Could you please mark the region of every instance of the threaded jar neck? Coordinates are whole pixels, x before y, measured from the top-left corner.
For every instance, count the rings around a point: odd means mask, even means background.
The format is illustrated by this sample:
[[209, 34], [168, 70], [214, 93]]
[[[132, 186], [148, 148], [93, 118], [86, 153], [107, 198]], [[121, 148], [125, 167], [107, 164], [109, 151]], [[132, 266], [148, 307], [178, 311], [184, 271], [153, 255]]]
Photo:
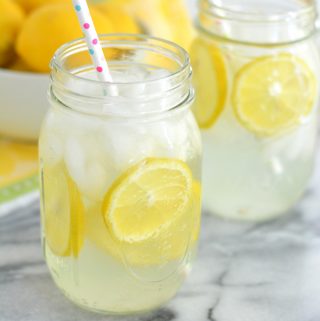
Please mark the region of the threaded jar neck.
[[248, 0], [244, 1], [232, 0], [199, 0], [198, 4], [199, 8], [198, 25], [200, 29], [219, 37], [234, 41], [255, 44], [267, 44], [265, 45], [295, 42], [306, 38], [313, 34], [315, 30], [315, 23], [317, 16], [316, 6], [312, 0], [289, 0], [285, 1], [273, 0]]
[[62, 46], [56, 53], [51, 63], [51, 79], [50, 94], [52, 99], [64, 106], [74, 110], [97, 115], [111, 115], [133, 117], [149, 114], [154, 114], [171, 110], [193, 100], [193, 89], [191, 85], [191, 69], [188, 55], [185, 50], [171, 42], [152, 37], [142, 35], [112, 34], [100, 36], [101, 44], [108, 62], [114, 82], [110, 83], [99, 81], [89, 55], [87, 46], [83, 39], [79, 39]]

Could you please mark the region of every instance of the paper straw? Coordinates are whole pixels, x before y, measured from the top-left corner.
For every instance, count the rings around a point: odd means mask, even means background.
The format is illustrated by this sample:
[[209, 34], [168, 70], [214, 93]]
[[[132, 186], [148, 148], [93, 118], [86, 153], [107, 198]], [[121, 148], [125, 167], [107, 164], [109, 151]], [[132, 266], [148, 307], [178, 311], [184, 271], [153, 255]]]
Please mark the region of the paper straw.
[[73, 4], [85, 38], [88, 47], [89, 53], [92, 59], [94, 65], [97, 72], [98, 77], [100, 81], [108, 82], [112, 82], [112, 79], [109, 68], [102, 49], [99, 39], [92, 20], [88, 6], [86, 0], [72, 0]]

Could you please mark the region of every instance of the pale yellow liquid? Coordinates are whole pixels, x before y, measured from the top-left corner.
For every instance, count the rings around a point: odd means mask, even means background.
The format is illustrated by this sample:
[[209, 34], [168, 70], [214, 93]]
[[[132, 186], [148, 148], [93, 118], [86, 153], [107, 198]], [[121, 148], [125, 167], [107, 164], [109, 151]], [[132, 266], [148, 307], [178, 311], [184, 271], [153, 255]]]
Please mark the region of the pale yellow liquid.
[[[166, 302], [175, 295], [181, 284], [191, 269], [190, 261], [191, 257], [182, 262], [176, 261], [172, 261], [165, 264], [168, 274], [162, 281], [163, 271], [157, 272], [158, 266], [136, 267], [128, 267], [122, 262], [107, 253], [88, 240], [87, 240], [78, 258], [70, 257], [65, 258], [54, 255], [48, 246], [45, 246], [46, 260], [54, 280], [57, 285], [67, 297], [77, 304], [85, 308], [99, 312], [115, 314], [124, 314], [149, 310], [159, 306]], [[149, 281], [157, 278], [157, 273], [159, 278], [157, 281]], [[192, 256], [192, 250], [188, 254]]]
[[[312, 172], [317, 138], [318, 118], [318, 99], [316, 99], [313, 109], [307, 119], [302, 120], [300, 124], [276, 135], [268, 137], [262, 137], [247, 129], [239, 122], [233, 110], [231, 94], [237, 72], [245, 65], [251, 62], [256, 58], [279, 53], [289, 53], [298, 57], [304, 61], [314, 73], [319, 85], [319, 72], [320, 68], [317, 50], [313, 44], [308, 41], [280, 47], [257, 47], [220, 41], [216, 38], [200, 33], [200, 38], [209, 45], [219, 48], [224, 58], [227, 72], [227, 97], [222, 112], [210, 128], [203, 129], [202, 134], [204, 146], [203, 169], [203, 206], [211, 213], [226, 218], [238, 220], [260, 221], [269, 219], [284, 213], [290, 209], [302, 195]], [[212, 65], [208, 65], [206, 72], [211, 73]], [[194, 78], [203, 77], [195, 71]], [[214, 84], [205, 84], [209, 86]]]
[[[43, 184], [42, 211], [43, 241], [46, 261], [55, 282], [65, 295], [78, 305], [97, 312], [116, 314], [124, 314], [145, 311], [158, 307], [175, 295], [181, 284], [191, 269], [198, 238], [200, 221], [200, 193], [196, 193], [187, 209], [165, 229], [157, 235], [141, 242], [126, 243], [118, 241], [109, 230], [103, 218], [102, 201], [115, 179], [138, 161], [147, 157], [175, 158], [184, 161], [191, 170], [195, 181], [199, 182], [200, 172], [200, 138], [195, 136], [196, 126], [191, 112], [178, 116], [180, 121], [165, 119], [160, 125], [168, 129], [165, 138], [162, 131], [155, 132], [158, 122], [132, 125], [100, 121], [75, 115], [53, 107], [43, 127], [40, 142], [40, 152]], [[61, 182], [48, 179], [45, 168], [56, 168], [57, 172], [65, 171], [65, 177], [74, 182], [83, 206], [83, 223], [79, 224], [79, 218], [72, 221], [71, 248], [73, 243], [79, 242], [77, 254], [69, 250], [59, 255], [53, 251], [46, 237], [46, 220], [48, 203], [58, 212], [63, 212], [72, 205], [70, 199], [65, 202], [55, 202], [53, 192], [59, 194]], [[116, 141], [122, 142], [112, 151], [112, 140]], [[146, 131], [145, 139], [138, 138], [139, 131]], [[183, 144], [181, 139], [186, 139], [187, 144]]]
[[[134, 312], [149, 310], [162, 304], [168, 300], [175, 294], [191, 268], [191, 262], [194, 255], [195, 246], [199, 231], [199, 203], [191, 207], [175, 222], [175, 226], [171, 230], [164, 231], [152, 239], [135, 244], [121, 243], [113, 237], [104, 222], [100, 204], [95, 204], [86, 209], [84, 215], [84, 231], [74, 231], [74, 235], [84, 239], [77, 257], [71, 253], [64, 255], [55, 255], [45, 237], [43, 241], [47, 263], [54, 280], [63, 293], [77, 304], [93, 310], [108, 313], [124, 314]], [[46, 210], [42, 218], [46, 221]], [[84, 236], [78, 235], [83, 232]], [[78, 228], [75, 223], [74, 228]]]

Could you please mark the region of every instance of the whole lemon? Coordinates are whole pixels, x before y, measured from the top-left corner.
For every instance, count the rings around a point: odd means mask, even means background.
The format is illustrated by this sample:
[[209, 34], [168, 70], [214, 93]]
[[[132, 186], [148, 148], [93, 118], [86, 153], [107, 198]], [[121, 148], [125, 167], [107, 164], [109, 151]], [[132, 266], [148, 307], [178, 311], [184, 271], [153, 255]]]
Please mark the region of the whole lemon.
[[[59, 3], [57, 4], [51, 4], [43, 6], [35, 10], [26, 20], [19, 34], [16, 45], [16, 50], [21, 58], [31, 67], [36, 71], [43, 72], [48, 72], [50, 61], [56, 50], [62, 45], [67, 42], [77, 38], [82, 37], [82, 32], [72, 5], [68, 4]], [[90, 8], [91, 15], [98, 33], [109, 33], [114, 31], [113, 25], [104, 15], [93, 8]]]
[[[188, 50], [194, 37], [195, 32], [193, 28], [192, 20], [189, 16], [186, 4], [184, 0], [103, 0], [99, 6], [104, 12], [103, 7], [107, 7], [116, 4], [121, 6], [126, 9], [145, 33], [170, 40], [177, 43]], [[118, 23], [123, 22], [118, 19]]]
[[0, 67], [10, 62], [14, 56], [14, 42], [17, 34], [23, 22], [24, 18], [24, 14], [22, 9], [15, 3], [11, 0], [0, 0], [0, 53]]
[[19, 4], [28, 12], [35, 9], [36, 8], [46, 4], [53, 3], [63, 3], [61, 2], [67, 3], [71, 1], [72, 0], [14, 0]]
[[131, 33], [138, 33], [141, 31], [138, 25], [133, 16], [128, 13], [124, 6], [119, 3], [106, 1], [96, 5], [96, 8], [105, 15], [106, 15], [108, 19], [112, 22], [116, 32]]
[[17, 58], [7, 67], [11, 70], [16, 71], [31, 72], [32, 70], [21, 58]]
[[193, 22], [187, 10], [186, 4], [184, 0], [160, 0], [160, 9], [163, 13], [166, 18], [167, 22], [170, 26], [172, 35], [172, 40], [177, 43], [181, 46], [188, 50], [191, 45], [193, 39], [195, 35], [195, 31], [193, 27]]

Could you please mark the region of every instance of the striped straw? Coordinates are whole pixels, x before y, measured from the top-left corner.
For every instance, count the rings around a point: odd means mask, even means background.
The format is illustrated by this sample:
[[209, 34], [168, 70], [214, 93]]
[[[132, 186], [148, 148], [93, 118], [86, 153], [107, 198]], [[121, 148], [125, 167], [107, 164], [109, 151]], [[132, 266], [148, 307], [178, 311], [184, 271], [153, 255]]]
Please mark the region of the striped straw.
[[95, 67], [100, 81], [108, 82], [112, 82], [112, 79], [109, 68], [102, 49], [99, 39], [92, 20], [88, 6], [86, 0], [72, 0], [73, 4], [85, 38], [91, 58]]

